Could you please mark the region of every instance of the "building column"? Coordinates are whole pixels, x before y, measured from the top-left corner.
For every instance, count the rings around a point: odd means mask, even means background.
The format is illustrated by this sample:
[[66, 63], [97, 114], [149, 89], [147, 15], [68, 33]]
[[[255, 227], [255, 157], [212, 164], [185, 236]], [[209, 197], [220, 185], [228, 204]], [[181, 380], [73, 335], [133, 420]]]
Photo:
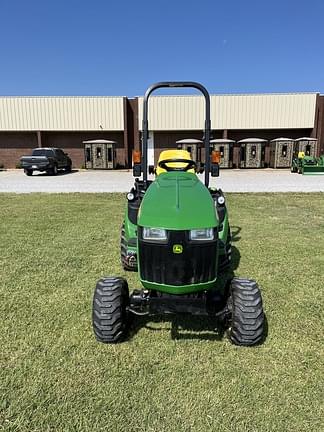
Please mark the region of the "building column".
[[270, 146], [271, 144], [269, 139], [265, 144], [265, 164], [267, 168], [270, 166]]
[[140, 151], [140, 147], [138, 124], [138, 98], [130, 99], [126, 98], [126, 102], [124, 106], [124, 118], [125, 126], [124, 133], [125, 151], [127, 154], [127, 160], [128, 168], [132, 168], [132, 151], [135, 149]]
[[42, 142], [41, 131], [37, 131], [36, 134], [37, 132], [37, 141], [38, 147], [42, 147]]
[[124, 97], [123, 100], [124, 123], [124, 146], [125, 164], [125, 168], [129, 168], [129, 129], [128, 131], [129, 123], [128, 116], [129, 112], [128, 107], [128, 101], [126, 97]]
[[236, 142], [233, 147], [233, 163], [235, 167], [236, 168], [240, 168], [240, 151], [241, 145]]
[[140, 150], [141, 148], [141, 144], [139, 127], [138, 122], [138, 109], [139, 111], [138, 102], [138, 98], [136, 98], [130, 102], [133, 110], [133, 133], [134, 131], [133, 140], [134, 148]]
[[312, 132], [311, 137], [315, 136], [318, 140], [318, 145], [317, 154], [318, 156], [322, 154], [324, 154], [324, 96], [318, 95], [317, 111], [315, 121], [315, 126]]

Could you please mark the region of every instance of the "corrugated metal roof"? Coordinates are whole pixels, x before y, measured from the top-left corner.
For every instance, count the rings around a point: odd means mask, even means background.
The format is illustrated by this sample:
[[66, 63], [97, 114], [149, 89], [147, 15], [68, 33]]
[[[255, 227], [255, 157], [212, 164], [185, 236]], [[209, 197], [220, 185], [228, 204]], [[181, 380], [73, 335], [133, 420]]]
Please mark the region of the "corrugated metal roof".
[[[292, 128], [314, 128], [316, 99], [317, 93], [294, 93], [292, 94], [262, 94], [240, 95], [211, 95], [211, 121], [212, 129], [269, 129]], [[149, 129], [154, 131], [171, 130], [194, 130], [203, 129], [204, 123], [204, 99], [200, 96], [153, 96], [149, 101]], [[142, 129], [143, 98], [139, 98], [139, 128]]]
[[49, 131], [53, 130], [74, 131], [98, 131], [102, 130], [119, 131], [124, 130], [123, 97], [0, 97], [0, 130], [7, 131], [13, 131], [18, 130], [25, 131], [36, 130]]

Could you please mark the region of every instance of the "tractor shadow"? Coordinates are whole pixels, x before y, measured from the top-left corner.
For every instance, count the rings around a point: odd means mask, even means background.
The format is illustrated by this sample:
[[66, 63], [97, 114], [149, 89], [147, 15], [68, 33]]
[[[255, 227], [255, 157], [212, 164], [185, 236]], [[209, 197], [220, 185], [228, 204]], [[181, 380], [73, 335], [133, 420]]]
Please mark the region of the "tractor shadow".
[[[143, 317], [136, 317], [131, 326], [128, 340], [132, 339], [143, 327], [151, 332], [170, 332], [171, 340], [199, 340], [220, 341], [224, 338], [225, 328], [222, 324], [211, 317], [187, 315], [183, 314], [177, 315], [159, 315]], [[170, 324], [171, 327], [166, 327], [166, 324]]]
[[171, 322], [171, 340], [196, 340], [219, 341], [223, 339], [226, 329], [222, 323], [210, 317], [179, 316], [175, 316]]
[[234, 272], [239, 266], [241, 255], [239, 249], [233, 244], [239, 242], [241, 238], [239, 235], [242, 229], [238, 226], [232, 226], [231, 229], [231, 241], [232, 245], [231, 247], [232, 251], [231, 256], [231, 265], [226, 274], [228, 277], [230, 279], [234, 277]]

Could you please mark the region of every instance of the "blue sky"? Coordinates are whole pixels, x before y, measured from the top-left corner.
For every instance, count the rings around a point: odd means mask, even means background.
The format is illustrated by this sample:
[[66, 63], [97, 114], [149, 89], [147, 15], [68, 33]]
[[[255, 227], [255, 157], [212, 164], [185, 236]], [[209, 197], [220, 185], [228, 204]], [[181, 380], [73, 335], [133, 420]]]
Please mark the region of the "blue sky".
[[69, 0], [31, 0], [27, 1], [0, 0], [0, 95], [124, 95], [130, 97], [143, 94], [147, 86], [154, 82], [164, 80], [194, 80], [203, 83], [211, 93], [289, 92], [300, 91], [317, 91], [324, 93], [324, 0], [294, 1], [235, 0], [229, 1], [207, 0], [140, 0], [136, 1], [100, 0], [83, 1]]

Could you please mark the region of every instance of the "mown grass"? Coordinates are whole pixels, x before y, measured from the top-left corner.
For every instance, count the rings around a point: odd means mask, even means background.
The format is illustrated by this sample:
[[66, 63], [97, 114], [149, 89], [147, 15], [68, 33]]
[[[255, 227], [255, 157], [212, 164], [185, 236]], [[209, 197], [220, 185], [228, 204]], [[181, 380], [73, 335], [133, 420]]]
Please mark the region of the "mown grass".
[[233, 346], [215, 330], [211, 321], [184, 318], [141, 320], [133, 327], [131, 336], [127, 342], [117, 345], [105, 345], [95, 342], [91, 327], [91, 303], [95, 281], [103, 275], [127, 276], [131, 288], [139, 287], [136, 274], [122, 272], [119, 262], [119, 230], [123, 216], [124, 198], [122, 194], [18, 195], [0, 195], [0, 311], [1, 321], [0, 344], [0, 431], [149, 431], [153, 432], [180, 431], [323, 431], [323, 363], [324, 219], [324, 194], [228, 194], [228, 204], [235, 237], [235, 274], [255, 278], [261, 285], [268, 324], [268, 335], [263, 345], [253, 348], [240, 348]]

